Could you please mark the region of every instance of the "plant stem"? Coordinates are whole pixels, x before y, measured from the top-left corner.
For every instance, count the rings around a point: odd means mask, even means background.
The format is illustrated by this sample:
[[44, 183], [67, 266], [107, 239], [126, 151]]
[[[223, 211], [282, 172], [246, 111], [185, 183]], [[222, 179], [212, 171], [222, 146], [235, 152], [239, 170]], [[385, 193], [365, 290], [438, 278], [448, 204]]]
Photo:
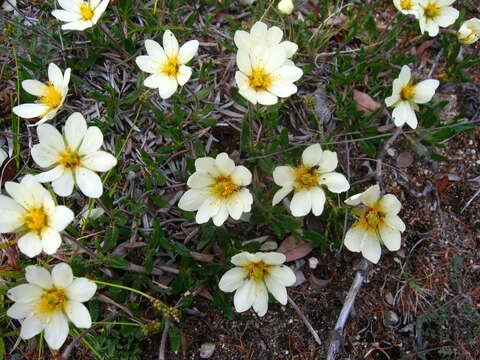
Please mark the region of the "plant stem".
[[139, 327], [141, 326], [140, 324], [124, 322], [92, 322], [92, 324], [97, 325], [116, 325], [133, 326]]
[[134, 289], [126, 286], [110, 283], [97, 280], [90, 280], [92, 281], [99, 284], [105, 285], [122, 289], [134, 292], [143, 296], [149, 299], [150, 300], [155, 300], [155, 298], [139, 290]]

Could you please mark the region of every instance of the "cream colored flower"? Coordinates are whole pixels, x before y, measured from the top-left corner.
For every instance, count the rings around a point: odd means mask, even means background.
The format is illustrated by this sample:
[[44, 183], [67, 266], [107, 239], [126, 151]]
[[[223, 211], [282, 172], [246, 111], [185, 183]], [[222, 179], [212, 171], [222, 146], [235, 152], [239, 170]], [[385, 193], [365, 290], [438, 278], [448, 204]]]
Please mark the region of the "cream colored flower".
[[22, 234], [18, 241], [18, 246], [21, 252], [30, 257], [40, 254], [42, 250], [48, 254], [54, 254], [61, 244], [61, 238], [60, 234], [73, 219], [74, 216], [72, 211], [66, 207], [56, 205], [52, 197], [48, 191], [31, 176], [27, 176], [23, 178], [21, 183], [8, 182], [4, 185], [7, 192], [12, 198], [0, 194], [0, 211], [2, 215], [0, 218], [0, 233], [6, 233], [19, 232]]
[[418, 122], [415, 111], [419, 109], [417, 104], [424, 104], [430, 101], [439, 85], [439, 81], [434, 79], [428, 79], [415, 84], [413, 84], [413, 80], [411, 76], [411, 71], [409, 67], [405, 65], [402, 68], [398, 78], [394, 80], [392, 95], [386, 98], [385, 102], [388, 107], [394, 106], [394, 109], [392, 115], [395, 125], [399, 127], [406, 123], [413, 129], [417, 128]]
[[106, 9], [110, 0], [58, 0], [59, 5], [64, 9], [62, 10], [56, 10], [52, 11], [52, 15], [57, 19], [66, 23], [61, 26], [62, 30], [75, 30], [82, 31], [95, 25]]
[[99, 150], [103, 144], [103, 135], [100, 129], [94, 126], [88, 127], [83, 116], [79, 112], [71, 114], [66, 123], [63, 136], [53, 126], [46, 124], [39, 126], [37, 131], [40, 142], [32, 148], [31, 153], [33, 160], [42, 168], [52, 168], [48, 171], [35, 176], [39, 182], [52, 182], [53, 191], [60, 196], [69, 196], [72, 192], [75, 184], [79, 187], [83, 194], [91, 198], [99, 198], [103, 193], [102, 179], [95, 173], [108, 171], [118, 163], [113, 155]]
[[303, 152], [301, 164], [297, 167], [285, 166], [276, 167], [273, 173], [274, 182], [282, 188], [275, 193], [273, 198], [272, 205], [276, 205], [286, 196], [294, 190], [294, 194], [290, 205], [290, 209], [293, 215], [298, 217], [307, 215], [311, 210], [315, 216], [319, 216], [323, 211], [326, 198], [323, 187], [326, 186], [331, 192], [338, 193], [347, 191], [350, 187], [348, 182], [344, 175], [334, 172], [338, 164], [337, 156], [336, 152], [325, 150], [323, 152], [319, 144], [309, 145]]
[[299, 68], [293, 65], [292, 61], [287, 61], [286, 54], [283, 45], [277, 45], [270, 47], [259, 45], [250, 51], [239, 49], [237, 53], [237, 65], [239, 69], [234, 76], [241, 95], [254, 104], [259, 103], [263, 105], [272, 105], [278, 102], [278, 97], [284, 98], [288, 97], [297, 92], [297, 88], [293, 83], [301, 78], [303, 71]]
[[396, 8], [403, 14], [407, 15], [411, 14], [416, 16], [414, 17], [418, 17], [418, 12], [419, 8], [418, 4], [418, 0], [393, 0], [393, 2]]
[[0, 147], [0, 168], [3, 165], [4, 161], [8, 158], [8, 154], [2, 149]]
[[180, 47], [175, 36], [170, 30], [166, 30], [163, 36], [163, 47], [153, 40], [146, 40], [145, 45], [148, 55], [146, 56], [140, 56], [136, 58], [136, 63], [142, 71], [153, 74], [145, 79], [144, 84], [147, 87], [156, 89], [158, 88], [160, 96], [164, 99], [171, 97], [176, 91], [179, 85], [182, 86], [190, 79], [192, 73], [192, 69], [185, 65], [197, 54], [199, 43], [197, 40], [190, 40]]
[[240, 219], [243, 213], [250, 213], [253, 198], [250, 192], [246, 187], [251, 183], [252, 175], [250, 171], [244, 166], [236, 166], [233, 160], [225, 153], [220, 153], [216, 158], [206, 157], [200, 158], [195, 161], [196, 172], [189, 177], [187, 184], [191, 189], [186, 192], [181, 198], [178, 205], [182, 210], [191, 211], [197, 211], [196, 218], [196, 222], [200, 224], [208, 222], [211, 217], [216, 226], [221, 226], [229, 216], [236, 220]]
[[474, 18], [463, 23], [459, 30], [457, 34], [458, 40], [462, 43], [468, 45], [472, 44], [477, 41], [480, 37], [480, 19]]
[[[286, 58], [289, 59], [295, 54], [298, 49], [298, 45], [290, 41], [282, 41], [283, 36], [283, 32], [280, 28], [273, 26], [269, 28], [265, 23], [259, 21], [254, 24], [249, 32], [242, 30], [237, 30], [234, 35], [234, 42], [239, 50], [244, 50], [248, 52], [252, 50], [259, 45], [266, 47], [272, 47], [280, 44], [284, 49]], [[292, 62], [290, 65], [294, 65]]]
[[390, 194], [380, 197], [380, 189], [378, 185], [374, 185], [362, 193], [353, 196], [346, 200], [345, 203], [352, 206], [362, 205], [362, 209], [359, 212], [359, 218], [346, 233], [344, 244], [351, 252], [362, 252], [363, 257], [376, 264], [381, 256], [381, 242], [391, 251], [398, 251], [401, 245], [401, 234], [405, 229], [405, 225], [401, 219], [397, 215], [401, 208], [401, 204], [395, 196]]
[[44, 338], [50, 348], [56, 350], [62, 346], [69, 333], [68, 319], [78, 328], [91, 328], [91, 318], [88, 310], [82, 303], [92, 298], [96, 291], [97, 287], [95, 283], [85, 278], [74, 278], [70, 266], [62, 262], [53, 267], [51, 274], [45, 268], [38, 266], [26, 266], [26, 276], [27, 284], [18, 285], [7, 292], [9, 299], [15, 302], [7, 311], [7, 315], [14, 319], [22, 320], [22, 325], [20, 333], [21, 338], [27, 340], [44, 331]]
[[12, 110], [17, 116], [28, 119], [35, 118], [40, 118], [40, 120], [34, 124], [38, 125], [54, 118], [59, 110], [62, 106], [67, 95], [70, 78], [71, 68], [66, 69], [64, 75], [58, 66], [53, 63], [50, 63], [48, 69], [49, 82], [45, 84], [37, 80], [26, 80], [22, 81], [22, 86], [25, 91], [39, 98], [35, 103], [22, 104], [13, 108]]
[[12, 11], [14, 11], [17, 6], [17, 1], [15, 0], [8, 0], [4, 1], [2, 6], [2, 10], [7, 12]]
[[258, 252], [253, 254], [246, 252], [242, 252], [232, 257], [231, 262], [236, 266], [225, 273], [222, 277], [219, 283], [219, 288], [225, 292], [231, 292], [236, 291], [234, 298], [234, 305], [237, 312], [242, 312], [247, 310], [253, 306], [253, 310], [260, 316], [264, 316], [268, 309], [268, 292], [270, 292], [277, 301], [283, 305], [287, 304], [287, 292], [286, 287], [294, 284], [296, 280], [294, 272], [287, 266], [283, 265], [286, 259], [285, 255], [277, 252]]
[[292, 12], [294, 8], [294, 5], [292, 0], [281, 0], [278, 4], [278, 8], [280, 12], [286, 15], [290, 15]]
[[420, 28], [422, 34], [426, 31], [431, 37], [436, 36], [439, 32], [439, 27], [447, 27], [453, 24], [459, 16], [459, 11], [449, 5], [453, 4], [456, 0], [419, 0], [418, 16]]

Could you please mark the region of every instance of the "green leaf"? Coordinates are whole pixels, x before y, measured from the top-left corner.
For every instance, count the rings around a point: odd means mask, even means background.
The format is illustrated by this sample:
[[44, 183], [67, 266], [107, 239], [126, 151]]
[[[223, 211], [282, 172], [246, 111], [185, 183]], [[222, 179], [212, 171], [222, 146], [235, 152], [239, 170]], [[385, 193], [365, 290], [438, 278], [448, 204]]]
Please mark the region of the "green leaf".
[[170, 346], [172, 350], [176, 351], [180, 348], [181, 342], [181, 336], [180, 329], [172, 326], [172, 328], [171, 326], [168, 333], [169, 337], [169, 340]]

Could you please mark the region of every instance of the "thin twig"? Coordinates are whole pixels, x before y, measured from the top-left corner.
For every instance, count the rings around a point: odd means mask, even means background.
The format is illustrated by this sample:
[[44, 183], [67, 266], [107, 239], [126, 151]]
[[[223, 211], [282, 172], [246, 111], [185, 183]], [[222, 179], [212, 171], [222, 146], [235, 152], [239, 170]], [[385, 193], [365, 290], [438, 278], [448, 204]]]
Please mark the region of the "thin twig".
[[335, 326], [331, 333], [331, 338], [328, 350], [327, 360], [335, 360], [340, 350], [340, 347], [343, 342], [343, 330], [352, 308], [356, 297], [368, 273], [369, 263], [363, 258], [359, 264], [359, 270], [356, 272], [354, 280], [345, 299], [345, 301]]
[[466, 204], [462, 209], [460, 212], [461, 215], [470, 205], [480, 194], [480, 188]]
[[167, 359], [165, 357], [166, 343], [168, 332], [170, 325], [169, 321], [167, 319], [165, 322], [164, 328], [162, 333], [161, 344], [160, 344], [158, 360], [163, 360]]
[[381, 150], [380, 150], [377, 158], [376, 175], [375, 175], [378, 183], [382, 186], [383, 184], [382, 170], [383, 160], [386, 154], [388, 149], [402, 132], [402, 127], [397, 127], [397, 128], [392, 137], [391, 137], [386, 141], [385, 141], [384, 145]]
[[288, 301], [302, 320], [309, 331], [312, 335], [315, 341], [318, 345], [319, 345], [323, 344], [318, 334], [304, 314], [302, 312], [296, 303], [288, 296]]

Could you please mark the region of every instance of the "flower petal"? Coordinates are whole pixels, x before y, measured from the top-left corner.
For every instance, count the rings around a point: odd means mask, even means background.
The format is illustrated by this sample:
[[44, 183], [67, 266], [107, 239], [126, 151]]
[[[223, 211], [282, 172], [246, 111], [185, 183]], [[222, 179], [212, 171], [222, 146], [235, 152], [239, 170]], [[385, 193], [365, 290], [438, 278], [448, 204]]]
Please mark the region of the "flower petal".
[[291, 186], [285, 186], [278, 190], [274, 195], [272, 201], [272, 206], [275, 206], [293, 190], [293, 187]]
[[330, 191], [335, 193], [339, 193], [347, 191], [350, 187], [348, 181], [343, 174], [338, 173], [334, 172], [330, 172], [332, 173], [328, 173], [322, 174], [319, 180], [319, 184], [325, 184]]
[[61, 231], [65, 229], [72, 221], [74, 217], [74, 213], [68, 208], [64, 206], [56, 206], [53, 214], [50, 219], [50, 226], [57, 231]]
[[227, 292], [232, 292], [238, 289], [243, 283], [245, 279], [248, 275], [248, 271], [243, 268], [239, 267], [234, 267], [225, 273], [220, 280], [219, 285], [220, 290]]
[[179, 51], [179, 45], [177, 40], [175, 36], [170, 30], [166, 30], [163, 36], [163, 48], [167, 57], [175, 57], [178, 55]]
[[252, 179], [252, 175], [250, 171], [245, 167], [241, 165], [240, 166], [236, 166], [234, 170], [231, 174], [231, 177], [235, 184], [242, 186], [247, 186], [251, 183]]
[[136, 63], [140, 69], [144, 72], [150, 73], [154, 74], [153, 73], [157, 72], [159, 66], [159, 62], [158, 61], [154, 61], [152, 57], [143, 55], [139, 56], [135, 59]]
[[256, 284], [256, 288], [255, 290], [256, 294], [255, 296], [255, 300], [253, 304], [253, 309], [257, 314], [259, 317], [263, 317], [266, 313], [268, 309], [268, 293], [266, 287], [264, 283], [261, 282]]
[[66, 314], [72, 323], [78, 328], [87, 328], [91, 327], [91, 319], [90, 314], [86, 307], [82, 303], [77, 301], [69, 300], [66, 304], [64, 310]]
[[64, 174], [65, 170], [63, 166], [57, 166], [52, 169], [48, 171], [40, 173], [36, 175], [35, 176], [36, 181], [42, 183], [54, 181], [58, 179]]
[[213, 222], [215, 226], [222, 226], [223, 224], [227, 219], [229, 215], [227, 207], [225, 204], [222, 204], [219, 208], [217, 213], [212, 217]]
[[63, 10], [53, 10], [51, 13], [54, 17], [61, 21], [65, 22], [69, 22], [78, 21], [82, 19], [82, 15], [81, 14]]
[[44, 289], [48, 289], [52, 287], [52, 279], [49, 271], [42, 267], [38, 266], [30, 265], [25, 268], [25, 274], [26, 280], [30, 283], [38, 286]]
[[208, 197], [210, 198], [206, 198], [200, 206], [197, 212], [196, 217], [196, 221], [198, 224], [202, 224], [208, 222], [210, 218], [211, 218], [217, 214], [220, 209], [220, 205], [218, 201], [213, 197]]
[[22, 86], [25, 91], [35, 96], [39, 97], [44, 96], [47, 90], [47, 86], [43, 83], [37, 80], [33, 80], [29, 79], [30, 80], [26, 80], [22, 81]]
[[302, 190], [295, 193], [291, 200], [290, 207], [293, 216], [298, 217], [304, 216], [308, 214], [312, 207], [312, 201], [310, 192], [306, 190]]
[[204, 190], [196, 189], [190, 189], [183, 194], [178, 204], [179, 208], [186, 211], [194, 211], [198, 210], [206, 198]]
[[111, 154], [104, 151], [97, 151], [86, 156], [82, 160], [82, 165], [87, 168], [94, 171], [103, 172], [107, 171], [113, 168], [117, 163], [117, 159]]
[[401, 218], [395, 215], [393, 215], [389, 214], [383, 218], [384, 222], [389, 226], [402, 232], [405, 231], [406, 227], [404, 223]]
[[400, 249], [401, 243], [401, 235], [400, 231], [392, 228], [385, 224], [383, 224], [379, 226], [379, 234], [382, 241], [385, 246], [391, 251], [396, 251]]
[[324, 191], [319, 187], [315, 187], [310, 190], [311, 195], [312, 207], [312, 213], [316, 216], [318, 216], [322, 214], [324, 207], [326, 199], [326, 197]]
[[302, 156], [302, 164], [307, 167], [310, 168], [314, 167], [314, 166], [318, 165], [321, 160], [323, 152], [321, 148], [320, 144], [314, 144], [309, 146], [303, 151]]
[[0, 210], [2, 214], [0, 218], [0, 233], [5, 233], [12, 232], [16, 230], [23, 225], [23, 214], [25, 209], [21, 206], [14, 200], [9, 197], [0, 194]]
[[70, 115], [66, 122], [64, 131], [65, 137], [67, 143], [73, 150], [77, 150], [82, 142], [85, 135], [87, 131], [87, 124], [85, 119], [81, 113], [77, 112]]
[[24, 254], [31, 258], [36, 256], [41, 253], [43, 247], [40, 239], [37, 233], [29, 232], [24, 235], [18, 240], [17, 245], [20, 251]]
[[47, 343], [50, 349], [57, 350], [62, 346], [66, 339], [68, 335], [69, 331], [67, 318], [65, 316], [60, 310], [52, 315], [48, 323], [45, 328], [44, 336]]
[[58, 195], [64, 197], [71, 195], [73, 191], [74, 184], [74, 180], [72, 172], [72, 170], [68, 169], [63, 172], [63, 173], [60, 177], [54, 180], [53, 179], [52, 185], [54, 192]]
[[59, 263], [53, 267], [51, 274], [53, 282], [55, 286], [61, 288], [65, 288], [69, 287], [72, 283], [73, 279], [73, 275], [71, 267], [68, 264], [64, 263]]
[[381, 248], [380, 243], [378, 238], [373, 231], [366, 231], [364, 234], [362, 249], [361, 250], [363, 257], [375, 264], [379, 261], [381, 254]]
[[22, 303], [29, 303], [33, 302], [37, 300], [42, 296], [43, 290], [38, 286], [31, 284], [22, 284], [12, 288], [7, 291], [7, 297], [11, 300], [15, 302]]
[[148, 54], [152, 58], [159, 63], [163, 63], [168, 60], [164, 50], [161, 45], [157, 42], [153, 40], [147, 39], [145, 42], [145, 47]]
[[365, 231], [363, 227], [359, 226], [357, 226], [354, 224], [347, 232], [345, 236], [344, 243], [345, 247], [349, 250], [353, 252], [359, 252], [361, 251], [362, 243]]
[[49, 109], [48, 106], [42, 104], [30, 103], [25, 103], [27, 104], [22, 104], [14, 107], [12, 110], [16, 115], [22, 118], [34, 118], [39, 117], [46, 113]]
[[338, 164], [338, 160], [337, 153], [328, 150], [324, 150], [322, 154], [321, 158], [318, 164], [318, 170], [322, 173], [333, 172], [336, 168]]
[[270, 276], [266, 275], [268, 276], [265, 276], [264, 280], [269, 292], [272, 294], [275, 299], [283, 305], [286, 305], [287, 301], [287, 294], [286, 287], [280, 283]]
[[381, 198], [379, 202], [383, 213], [395, 215], [398, 214], [401, 209], [401, 204], [397, 197], [391, 194], [386, 194]]
[[27, 318], [28, 316], [32, 314], [33, 310], [33, 304], [29, 303], [14, 303], [7, 311], [7, 315], [11, 318], [19, 320]]
[[286, 256], [282, 253], [276, 252], [269, 252], [261, 253], [262, 252], [256, 254], [262, 255], [261, 256], [261, 261], [268, 265], [279, 265], [283, 264], [286, 260]]
[[394, 109], [392, 113], [392, 117], [394, 122], [397, 127], [401, 127], [403, 124], [407, 123], [411, 128], [416, 129], [418, 121], [415, 112], [413, 108], [409, 103], [405, 101], [401, 101]]
[[237, 290], [234, 296], [234, 305], [237, 312], [242, 312], [248, 310], [252, 306], [255, 301], [255, 295], [256, 284], [254, 280], [250, 279], [251, 280], [244, 281], [242, 285]]
[[99, 176], [94, 172], [86, 168], [77, 168], [75, 171], [75, 176], [76, 182], [78, 186], [84, 195], [91, 198], [100, 198], [103, 193], [103, 187], [102, 182]]
[[45, 325], [38, 317], [33, 315], [34, 316], [27, 317], [22, 324], [22, 325], [20, 333], [20, 337], [25, 340], [27, 340], [35, 336], [44, 330]]
[[216, 164], [216, 166], [223, 176], [224, 175], [231, 175], [235, 169], [235, 164], [233, 160], [225, 153], [222, 153], [218, 154], [215, 160]]
[[95, 152], [99, 150], [103, 143], [103, 135], [101, 131], [98, 127], [93, 126], [88, 128], [78, 151], [79, 155], [87, 155]]
[[275, 184], [276, 184], [283, 187], [284, 186], [293, 186], [293, 185], [295, 178], [295, 173], [293, 168], [289, 166], [279, 166], [274, 169], [273, 173], [273, 177]]
[[79, 302], [84, 302], [90, 300], [94, 295], [97, 289], [97, 285], [92, 281], [86, 278], [75, 278], [71, 284], [67, 287], [65, 289], [68, 299], [73, 300]]
[[180, 64], [185, 64], [191, 60], [196, 54], [198, 50], [199, 44], [200, 43], [196, 40], [190, 40], [180, 47], [178, 56], [178, 60]]
[[37, 132], [41, 146], [49, 150], [52, 155], [54, 154], [63, 153], [65, 150], [65, 145], [63, 137], [57, 129], [51, 125], [47, 124], [43, 124], [37, 127]]
[[279, 265], [281, 266], [275, 266], [271, 267], [268, 273], [270, 277], [276, 281], [277, 282], [284, 286], [292, 286], [296, 281], [296, 276], [294, 272], [288, 266], [284, 265]]
[[436, 90], [440, 83], [438, 80], [433, 79], [429, 79], [421, 82], [415, 85], [414, 90], [414, 96], [412, 100], [418, 104], [422, 104], [426, 103], [430, 101], [434, 95]]
[[192, 74], [192, 70], [190, 67], [183, 65], [181, 65], [178, 70], [176, 77], [176, 79], [178, 83], [178, 85], [182, 86], [186, 83], [187, 83], [190, 78]]

